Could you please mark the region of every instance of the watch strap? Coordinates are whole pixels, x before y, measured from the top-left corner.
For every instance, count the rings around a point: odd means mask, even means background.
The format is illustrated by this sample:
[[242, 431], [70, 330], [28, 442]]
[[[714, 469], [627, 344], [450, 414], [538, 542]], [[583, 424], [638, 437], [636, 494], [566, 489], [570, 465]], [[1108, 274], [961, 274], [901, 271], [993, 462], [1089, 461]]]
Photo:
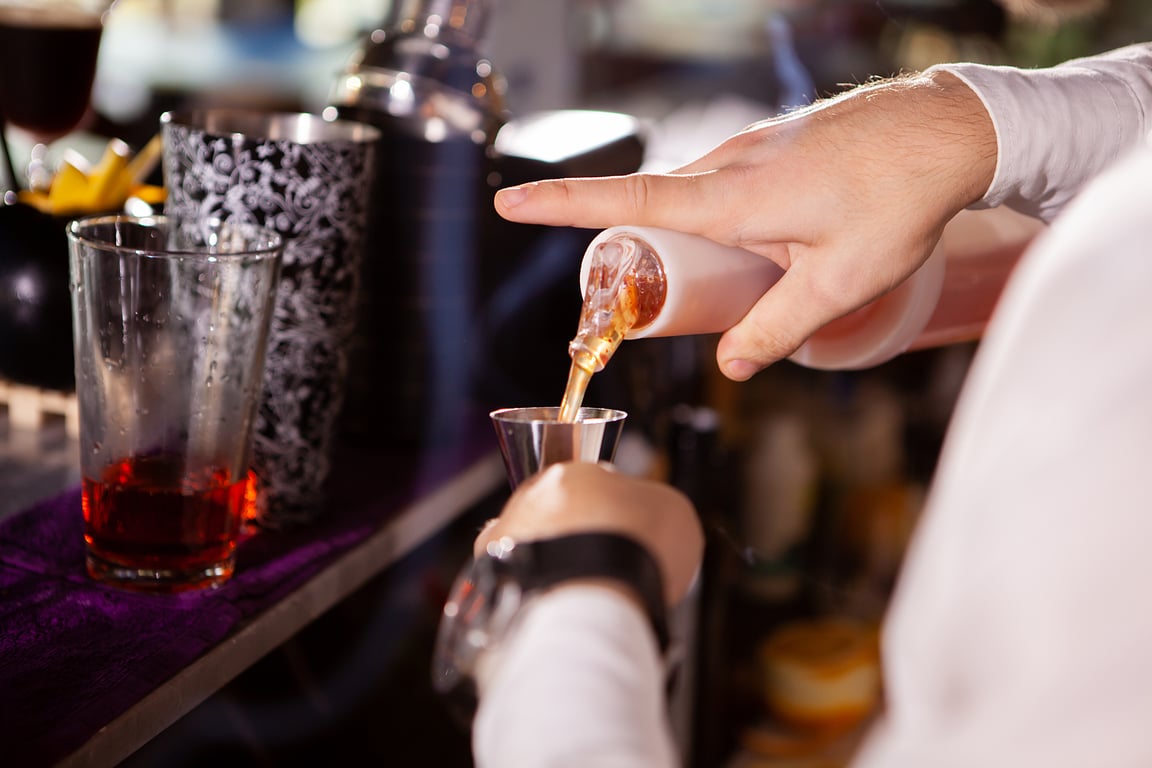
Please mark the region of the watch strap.
[[601, 578], [621, 583], [631, 588], [639, 599], [650, 621], [662, 654], [667, 652], [669, 645], [669, 632], [663, 592], [663, 578], [654, 556], [640, 543], [623, 534], [604, 532], [585, 532], [516, 544], [516, 548], [531, 553], [519, 552], [512, 560], [512, 571], [526, 593], [545, 590], [566, 582], [581, 579]]
[[591, 532], [520, 542], [508, 540], [506, 546], [489, 546], [488, 553], [470, 560], [455, 582], [437, 633], [432, 672], [433, 685], [448, 706], [449, 711], [465, 725], [471, 722], [477, 707], [477, 672], [481, 657], [495, 650], [522, 607], [533, 595], [568, 582], [589, 579], [614, 581], [632, 589], [648, 615], [662, 656], [668, 661], [669, 635], [663, 592], [663, 579], [655, 558], [643, 545], [628, 537], [617, 533]]

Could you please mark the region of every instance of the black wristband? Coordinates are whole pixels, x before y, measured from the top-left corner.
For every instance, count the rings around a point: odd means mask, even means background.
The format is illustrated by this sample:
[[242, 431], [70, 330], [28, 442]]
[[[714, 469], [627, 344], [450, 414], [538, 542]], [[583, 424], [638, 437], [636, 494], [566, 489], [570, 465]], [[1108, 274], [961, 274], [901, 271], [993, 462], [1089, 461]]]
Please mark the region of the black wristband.
[[511, 540], [490, 542], [488, 554], [472, 559], [458, 577], [445, 607], [437, 637], [432, 670], [433, 685], [463, 722], [468, 723], [475, 712], [477, 689], [476, 672], [480, 658], [499, 644], [522, 607], [532, 595], [572, 580], [601, 579], [618, 582], [633, 589], [648, 615], [662, 656], [668, 657], [669, 635], [660, 568], [652, 554], [638, 542], [619, 533], [591, 532], [517, 543]]
[[668, 651], [669, 635], [663, 590], [663, 580], [657, 561], [646, 548], [632, 538], [616, 533], [588, 532], [517, 544], [518, 549], [530, 544], [530, 557], [516, 557], [511, 563], [513, 576], [527, 589], [543, 590], [567, 581], [588, 578], [603, 578], [619, 582], [633, 589], [649, 618], [662, 654]]

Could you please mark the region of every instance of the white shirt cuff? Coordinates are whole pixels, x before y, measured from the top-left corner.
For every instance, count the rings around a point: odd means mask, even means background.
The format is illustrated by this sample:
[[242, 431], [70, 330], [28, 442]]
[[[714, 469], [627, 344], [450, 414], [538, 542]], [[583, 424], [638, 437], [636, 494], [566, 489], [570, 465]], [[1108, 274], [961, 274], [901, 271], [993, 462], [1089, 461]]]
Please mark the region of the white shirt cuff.
[[1007, 206], [1049, 222], [1083, 186], [1141, 140], [1152, 127], [1152, 43], [1125, 47], [1102, 55], [1073, 60], [1055, 67], [1033, 70], [972, 64], [946, 64], [929, 69], [949, 72], [969, 85], [982, 100], [995, 126], [998, 145], [998, 160], [995, 178], [978, 207]]
[[655, 638], [646, 616], [635, 604], [609, 589], [571, 584], [532, 598], [480, 681], [480, 703], [473, 731], [473, 751], [478, 766], [550, 768], [561, 766], [600, 766], [648, 768], [678, 765], [667, 716], [664, 671]]

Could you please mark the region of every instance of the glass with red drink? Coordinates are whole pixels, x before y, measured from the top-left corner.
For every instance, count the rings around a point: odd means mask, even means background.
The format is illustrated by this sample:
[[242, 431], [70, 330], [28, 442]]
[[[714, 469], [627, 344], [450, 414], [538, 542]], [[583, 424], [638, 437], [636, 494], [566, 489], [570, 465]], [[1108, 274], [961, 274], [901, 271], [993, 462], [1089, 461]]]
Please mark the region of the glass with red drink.
[[282, 254], [281, 236], [250, 224], [164, 217], [103, 216], [75, 220], [68, 227], [75, 345], [76, 387], [79, 405], [83, 509], [88, 571], [97, 580], [136, 589], [170, 592], [220, 584], [232, 574], [246, 493], [254, 414], [260, 395], [268, 333]]

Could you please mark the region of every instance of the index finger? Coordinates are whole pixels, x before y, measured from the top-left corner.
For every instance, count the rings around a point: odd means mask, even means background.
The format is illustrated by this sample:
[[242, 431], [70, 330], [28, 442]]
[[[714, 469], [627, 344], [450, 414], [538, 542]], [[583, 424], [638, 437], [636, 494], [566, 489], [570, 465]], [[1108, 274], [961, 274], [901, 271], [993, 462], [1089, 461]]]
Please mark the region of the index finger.
[[604, 228], [623, 224], [671, 228], [702, 235], [711, 225], [714, 229], [717, 210], [723, 210], [723, 198], [728, 192], [712, 182], [712, 171], [682, 175], [639, 173], [620, 176], [544, 180], [501, 190], [495, 196], [495, 208], [501, 217], [516, 222], [587, 228]]

